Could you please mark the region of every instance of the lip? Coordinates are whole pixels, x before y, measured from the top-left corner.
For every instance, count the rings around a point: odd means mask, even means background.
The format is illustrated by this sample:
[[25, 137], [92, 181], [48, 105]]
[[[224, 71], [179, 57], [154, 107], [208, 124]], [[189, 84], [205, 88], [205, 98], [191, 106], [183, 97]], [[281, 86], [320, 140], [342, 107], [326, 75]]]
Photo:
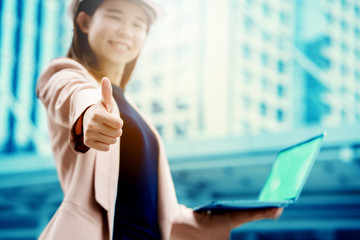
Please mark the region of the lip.
[[[120, 51], [125, 51], [130, 49], [131, 48], [130, 44], [126, 43], [127, 42], [119, 41], [109, 40], [109, 43], [114, 47]], [[120, 47], [120, 46], [124, 46], [125, 47]]]

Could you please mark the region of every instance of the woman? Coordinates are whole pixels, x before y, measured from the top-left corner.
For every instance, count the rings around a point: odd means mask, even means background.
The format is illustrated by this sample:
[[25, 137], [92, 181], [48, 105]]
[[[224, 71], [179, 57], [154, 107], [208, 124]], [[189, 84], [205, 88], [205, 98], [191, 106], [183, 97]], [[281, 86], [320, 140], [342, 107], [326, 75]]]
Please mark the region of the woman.
[[163, 144], [155, 128], [146, 120], [137, 107], [124, 97], [124, 91], [151, 26], [161, 16], [161, 9], [150, 0], [74, 0], [70, 6], [70, 10], [74, 23], [74, 36], [67, 58], [59, 58], [51, 61], [38, 79], [37, 94], [47, 110], [49, 132], [60, 182], [64, 193], [63, 202], [40, 237], [42, 239], [206, 239], [228, 239], [231, 229], [247, 222], [265, 218], [277, 218], [281, 213], [282, 209], [243, 211], [218, 215], [194, 213], [191, 209], [178, 205]]

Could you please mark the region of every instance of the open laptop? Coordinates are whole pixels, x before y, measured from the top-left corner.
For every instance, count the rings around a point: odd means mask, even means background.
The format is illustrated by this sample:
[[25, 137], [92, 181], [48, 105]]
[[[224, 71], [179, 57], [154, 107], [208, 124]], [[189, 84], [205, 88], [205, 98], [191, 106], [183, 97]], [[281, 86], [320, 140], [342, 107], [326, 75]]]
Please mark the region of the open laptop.
[[198, 212], [209, 211], [213, 213], [219, 212], [218, 213], [244, 209], [253, 209], [279, 207], [286, 207], [295, 203], [298, 199], [320, 149], [322, 141], [326, 134], [325, 132], [321, 134], [294, 145], [282, 150], [278, 152], [269, 175], [259, 195], [258, 200], [234, 200], [212, 201], [211, 203], [199, 206], [193, 209]]

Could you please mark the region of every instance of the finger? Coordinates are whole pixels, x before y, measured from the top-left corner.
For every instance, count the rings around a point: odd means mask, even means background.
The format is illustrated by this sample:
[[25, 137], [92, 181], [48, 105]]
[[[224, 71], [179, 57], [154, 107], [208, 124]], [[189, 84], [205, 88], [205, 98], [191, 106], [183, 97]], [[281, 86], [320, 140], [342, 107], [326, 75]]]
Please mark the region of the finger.
[[109, 144], [105, 144], [97, 141], [94, 142], [95, 147], [93, 147], [97, 150], [102, 151], [108, 151], [110, 150], [110, 146]]
[[96, 137], [96, 141], [104, 144], [111, 145], [116, 143], [117, 142], [117, 138], [107, 136], [102, 134], [98, 134]]
[[273, 208], [269, 209], [262, 209], [242, 210], [230, 213], [231, 224], [233, 228], [237, 227], [245, 223], [262, 219], [268, 218], [272, 219], [276, 217], [279, 210], [276, 209], [278, 208]]
[[109, 137], [113, 137], [118, 138], [116, 137], [121, 137], [122, 133], [122, 129], [121, 128], [117, 129], [111, 127], [106, 124], [102, 124], [99, 129], [99, 132], [104, 135]]
[[99, 123], [105, 124], [114, 129], [121, 129], [123, 125], [123, 121], [120, 117], [113, 114], [111, 114], [105, 111], [100, 109], [101, 110], [97, 110], [94, 114], [94, 121], [98, 122]]
[[112, 99], [112, 88], [110, 80], [108, 78], [104, 77], [101, 82], [101, 86], [102, 102], [106, 108], [108, 112], [110, 112], [111, 113], [113, 108]]
[[88, 140], [84, 139], [84, 141], [85, 145], [93, 149], [95, 149], [101, 151], [108, 151], [110, 150], [110, 146], [109, 144], [105, 144], [101, 142]]

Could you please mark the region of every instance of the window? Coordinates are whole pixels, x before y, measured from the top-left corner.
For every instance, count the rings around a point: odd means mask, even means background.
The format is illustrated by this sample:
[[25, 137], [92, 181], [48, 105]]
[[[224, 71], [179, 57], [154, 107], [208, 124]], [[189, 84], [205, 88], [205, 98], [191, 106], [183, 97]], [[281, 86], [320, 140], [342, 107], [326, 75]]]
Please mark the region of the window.
[[288, 23], [288, 15], [284, 12], [280, 12], [279, 16], [280, 20], [280, 21], [283, 25], [287, 25]]
[[345, 42], [341, 42], [340, 47], [341, 45], [341, 49], [344, 54], [347, 54], [349, 49], [349, 47]]
[[163, 81], [162, 77], [157, 75], [158, 76], [154, 76], [153, 78], [153, 82], [155, 85], [156, 86], [162, 86], [163, 82]]
[[176, 136], [179, 137], [186, 137], [187, 133], [187, 126], [184, 124], [176, 123], [174, 126]]
[[189, 106], [185, 99], [183, 98], [177, 98], [175, 101], [175, 103], [176, 109], [181, 110], [185, 110], [189, 108]]
[[360, 8], [357, 4], [354, 8], [354, 12], [356, 17], [360, 18]]
[[278, 63], [278, 72], [280, 73], [284, 73], [285, 67], [284, 62], [281, 60], [279, 60]]
[[161, 125], [157, 125], [155, 126], [160, 135], [163, 136], [164, 132], [164, 127]]
[[329, 24], [333, 24], [334, 23], [334, 19], [333, 15], [329, 12], [328, 11], [325, 15], [326, 19]]
[[252, 74], [248, 71], [246, 70], [243, 72], [244, 82], [248, 84], [251, 83], [252, 78]]
[[163, 104], [161, 104], [158, 102], [153, 102], [152, 105], [152, 112], [156, 114], [156, 113], [160, 113], [164, 111], [164, 109], [162, 105]]
[[263, 66], [267, 66], [269, 61], [269, 58], [267, 53], [263, 52], [261, 55], [261, 62]]
[[341, 5], [344, 10], [347, 8], [348, 8], [348, 0], [341, 0]]
[[359, 61], [360, 57], [360, 50], [359, 49], [355, 49], [355, 50], [354, 52], [356, 57]]
[[251, 50], [249, 46], [247, 45], [243, 45], [243, 49], [242, 47], [243, 53], [243, 57], [246, 59], [250, 59], [251, 55]]
[[348, 69], [346, 65], [345, 64], [341, 64], [340, 69], [342, 75], [345, 76], [348, 74]]
[[248, 96], [244, 96], [243, 99], [243, 106], [245, 110], [249, 110], [250, 108], [250, 100]]
[[244, 21], [244, 27], [247, 32], [251, 32], [251, 31], [253, 27], [253, 21], [249, 16], [245, 16]]
[[279, 109], [278, 108], [277, 112], [276, 116], [277, 114], [277, 119], [279, 122], [283, 122], [284, 120], [284, 114], [283, 110]]
[[262, 78], [261, 76], [261, 85], [263, 90], [266, 91], [268, 87], [268, 79], [267, 78], [263, 76]]
[[355, 80], [359, 82], [360, 82], [360, 72], [359, 71], [355, 71], [354, 76], [355, 74]]
[[355, 27], [354, 32], [355, 36], [358, 38], [360, 38], [360, 31], [359, 27]]
[[284, 97], [284, 87], [282, 85], [278, 85], [277, 88], [277, 93], [279, 97]]
[[271, 13], [271, 10], [268, 4], [266, 3], [265, 2], [262, 6], [263, 15], [267, 17], [270, 17]]
[[260, 112], [262, 116], [265, 116], [267, 113], [267, 105], [266, 104], [262, 102], [260, 105]]
[[348, 29], [348, 24], [343, 18], [340, 23], [341, 25], [342, 31], [347, 31]]

